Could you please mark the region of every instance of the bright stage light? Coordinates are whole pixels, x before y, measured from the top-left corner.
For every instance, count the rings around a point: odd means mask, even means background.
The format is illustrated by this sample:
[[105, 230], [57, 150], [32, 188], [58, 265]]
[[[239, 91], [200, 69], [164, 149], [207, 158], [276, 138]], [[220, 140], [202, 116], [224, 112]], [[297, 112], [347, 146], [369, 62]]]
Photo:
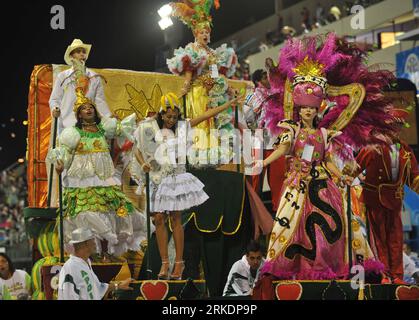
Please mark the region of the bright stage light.
[[172, 12], [172, 7], [168, 4], [167, 4], [163, 6], [158, 10], [158, 13], [162, 19], [169, 17]]
[[164, 17], [166, 18], [162, 18], [159, 22], [159, 25], [162, 30], [164, 30], [173, 25], [173, 22], [170, 17]]

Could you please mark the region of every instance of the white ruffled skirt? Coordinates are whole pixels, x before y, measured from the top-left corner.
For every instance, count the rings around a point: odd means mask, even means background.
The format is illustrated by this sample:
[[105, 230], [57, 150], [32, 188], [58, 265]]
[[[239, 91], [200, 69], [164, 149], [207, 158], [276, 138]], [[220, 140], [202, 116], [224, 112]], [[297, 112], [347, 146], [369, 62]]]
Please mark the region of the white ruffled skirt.
[[150, 209], [152, 213], [161, 212], [166, 212], [181, 211], [189, 209], [193, 207], [198, 206], [210, 198], [203, 189], [205, 185], [200, 180], [190, 173], [187, 172], [183, 173], [169, 175], [163, 178], [160, 184], [156, 185], [152, 183], [150, 199]]
[[[71, 233], [77, 229], [83, 227], [91, 229], [94, 234], [97, 241], [97, 252], [102, 252], [104, 248], [101, 248], [100, 243], [101, 240], [107, 240], [108, 244], [107, 253], [112, 254], [116, 256], [120, 256], [129, 250], [138, 251], [140, 247], [140, 243], [137, 235], [134, 234], [132, 216], [123, 217], [119, 217], [113, 212], [106, 213], [98, 212], [82, 212], [72, 218], [68, 217], [64, 219], [64, 226], [65, 242], [68, 243], [71, 239]], [[71, 250], [68, 245], [67, 249], [71, 254]], [[141, 225], [141, 229], [145, 227]]]

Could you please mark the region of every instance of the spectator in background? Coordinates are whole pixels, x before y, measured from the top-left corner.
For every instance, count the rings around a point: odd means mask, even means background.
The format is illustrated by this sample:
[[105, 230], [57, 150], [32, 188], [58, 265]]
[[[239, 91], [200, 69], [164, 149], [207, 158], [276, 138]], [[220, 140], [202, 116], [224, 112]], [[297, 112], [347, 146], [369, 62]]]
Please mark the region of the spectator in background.
[[296, 30], [292, 27], [288, 26], [284, 26], [281, 32], [284, 37], [285, 38], [289, 37], [293, 37], [296, 33]]
[[406, 243], [404, 243], [403, 246], [403, 250], [405, 254], [413, 260], [417, 268], [418, 267], [419, 269], [419, 258], [417, 253], [412, 251], [410, 245]]
[[250, 73], [249, 66], [246, 62], [245, 64], [243, 64], [242, 80], [244, 80], [249, 81], [250, 79]]
[[13, 264], [10, 258], [4, 253], [0, 253], [0, 291], [2, 294], [2, 300], [30, 300], [32, 292], [31, 285], [31, 278], [28, 273], [23, 270], [19, 270], [15, 269]]
[[274, 46], [279, 44], [283, 42], [285, 38], [282, 32], [283, 26], [283, 20], [282, 16], [278, 13], [277, 12], [278, 20], [277, 27], [275, 30], [267, 32], [266, 35], [266, 41], [268, 45]]
[[259, 50], [262, 51], [260, 52], [268, 50], [269, 48], [267, 44], [265, 42], [261, 41], [259, 46]]
[[277, 14], [278, 18], [277, 29], [278, 32], [282, 32], [281, 31], [284, 26], [283, 18], [278, 12]]
[[329, 15], [328, 19], [331, 23], [332, 22], [340, 20], [341, 16], [341, 12], [339, 8], [336, 6], [332, 6], [329, 11]]
[[23, 240], [26, 235], [24, 225], [23, 209], [25, 206], [27, 195], [26, 177], [23, 168], [19, 167], [14, 170], [5, 170], [0, 173], [0, 230], [3, 236], [7, 238], [0, 241], [5, 244], [11, 244], [11, 242], [19, 242]]
[[414, 260], [408, 256], [404, 251], [403, 254], [403, 263], [404, 275], [403, 280], [408, 284], [419, 284], [419, 269], [415, 264]]
[[310, 16], [310, 11], [306, 8], [308, 7], [304, 7], [302, 11], [301, 10], [302, 21], [301, 25], [304, 33], [307, 33], [311, 31]]
[[224, 289], [223, 296], [252, 296], [254, 286], [258, 278], [259, 271], [264, 262], [263, 254], [263, 250], [258, 242], [252, 240], [248, 245], [246, 249], [246, 254], [238, 261], [234, 263], [229, 273], [226, 285]]
[[250, 128], [256, 129], [259, 125], [259, 121], [263, 107], [263, 105], [269, 96], [270, 83], [269, 82], [267, 72], [262, 69], [257, 69], [252, 75], [252, 81], [255, 87], [255, 90], [247, 106], [249, 109], [245, 114], [246, 120]]
[[316, 11], [316, 19], [315, 23], [318, 24], [318, 27], [324, 25], [325, 23], [325, 11], [322, 5], [321, 5], [319, 1], [317, 4]]

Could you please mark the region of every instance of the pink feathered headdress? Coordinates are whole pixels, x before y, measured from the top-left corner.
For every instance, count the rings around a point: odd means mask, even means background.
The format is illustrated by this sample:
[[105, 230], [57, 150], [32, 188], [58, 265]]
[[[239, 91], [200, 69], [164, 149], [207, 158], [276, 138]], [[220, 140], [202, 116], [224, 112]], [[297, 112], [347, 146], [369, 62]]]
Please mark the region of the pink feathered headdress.
[[[347, 147], [351, 150], [357, 150], [366, 144], [373, 143], [370, 136], [372, 131], [381, 133], [389, 136], [394, 134], [395, 130], [389, 110], [393, 108], [392, 100], [384, 96], [383, 89], [389, 86], [394, 79], [393, 74], [387, 70], [369, 71], [365, 63], [367, 53], [355, 45], [339, 38], [333, 33], [329, 33], [326, 37], [322, 36], [309, 37], [302, 39], [289, 39], [281, 50], [278, 67], [274, 70], [270, 70], [270, 80], [273, 93], [267, 101], [263, 120], [272, 134], [279, 134], [281, 129], [277, 127], [278, 122], [285, 119], [298, 120], [297, 108], [293, 108], [293, 114], [288, 113], [290, 100], [297, 106], [302, 105], [319, 106], [324, 99], [331, 107], [317, 126], [333, 129], [336, 122], [349, 112], [348, 105], [354, 97], [350, 92], [335, 95], [339, 90], [356, 84], [364, 93], [358, 101], [359, 108], [350, 114], [350, 121], [345, 121], [338, 130], [342, 131], [341, 135], [335, 139], [340, 144]], [[292, 99], [286, 99], [291, 91]]]
[[319, 108], [321, 105], [325, 97], [325, 95], [321, 87], [315, 84], [308, 82], [304, 82], [306, 83], [301, 83], [296, 85], [293, 90], [293, 101], [295, 106], [306, 106]]
[[319, 37], [306, 38], [302, 40], [296, 40], [290, 39], [282, 50], [279, 63], [279, 67], [282, 73], [286, 74], [287, 78], [291, 81], [293, 90], [292, 95], [295, 106], [310, 106], [319, 108], [326, 97], [327, 83], [326, 73], [334, 67], [341, 57], [336, 51], [335, 38], [335, 34], [329, 34], [320, 48], [318, 48], [320, 39]]

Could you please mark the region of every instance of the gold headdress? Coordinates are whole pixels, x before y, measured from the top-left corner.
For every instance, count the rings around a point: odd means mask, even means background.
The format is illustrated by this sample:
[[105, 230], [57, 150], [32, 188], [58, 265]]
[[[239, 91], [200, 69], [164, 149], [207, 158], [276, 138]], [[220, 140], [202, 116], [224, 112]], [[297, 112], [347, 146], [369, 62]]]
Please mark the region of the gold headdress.
[[366, 91], [363, 85], [359, 83], [353, 83], [340, 87], [329, 85], [326, 77], [333, 68], [335, 68], [342, 59], [342, 54], [337, 48], [337, 38], [334, 33], [330, 33], [324, 38], [318, 36], [301, 39], [289, 39], [281, 50], [281, 57], [279, 63], [279, 67], [287, 77], [285, 85], [284, 100], [283, 106], [284, 110], [284, 117], [288, 119], [294, 119], [294, 104], [305, 105], [312, 105], [305, 102], [310, 103], [319, 107], [324, 104], [323, 99], [329, 97], [333, 97], [345, 95], [349, 96], [349, 102], [347, 106], [336, 119], [328, 127], [333, 130], [342, 130], [351, 120], [357, 112], [361, 105], [365, 97]]
[[165, 111], [163, 112], [167, 112], [167, 109], [170, 108], [173, 110], [176, 108], [180, 109], [179, 108], [180, 104], [179, 99], [175, 93], [170, 92], [161, 97], [161, 105], [160, 112]]
[[303, 61], [294, 68], [295, 75], [293, 79], [293, 87], [299, 83], [310, 82], [315, 84], [319, 86], [323, 89], [323, 92], [326, 92], [327, 88], [327, 79], [325, 78], [324, 65], [317, 61], [313, 61], [306, 56]]
[[184, 1], [174, 2], [170, 3], [173, 10], [172, 15], [178, 18], [185, 24], [194, 32], [197, 30], [207, 28], [211, 29], [212, 22], [212, 18], [210, 12], [213, 6], [217, 9], [220, 7], [219, 0], [182, 0]]
[[73, 111], [77, 118], [77, 113], [79, 109], [81, 106], [89, 104], [95, 107], [96, 109], [96, 107], [93, 101], [92, 101], [84, 95], [83, 88], [79, 87], [77, 88], [76, 89], [76, 100], [74, 104]]

